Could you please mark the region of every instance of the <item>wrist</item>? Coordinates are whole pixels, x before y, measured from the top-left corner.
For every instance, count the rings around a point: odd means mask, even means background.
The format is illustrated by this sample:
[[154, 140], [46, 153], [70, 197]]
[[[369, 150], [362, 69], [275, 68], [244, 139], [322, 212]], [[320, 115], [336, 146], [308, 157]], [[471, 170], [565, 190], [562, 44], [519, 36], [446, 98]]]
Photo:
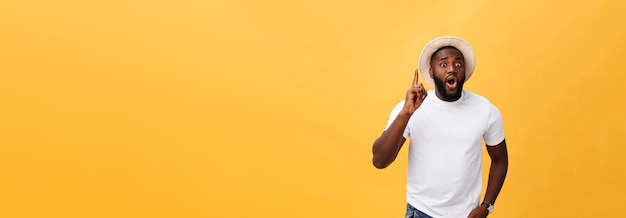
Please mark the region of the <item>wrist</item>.
[[492, 204], [485, 202], [484, 202], [479, 206], [484, 207], [487, 209], [487, 210], [489, 214], [493, 213], [494, 209], [494, 206]]
[[410, 110], [402, 109], [399, 113], [397, 117], [395, 118], [398, 119], [406, 120], [408, 121], [412, 115], [412, 112], [408, 111]]

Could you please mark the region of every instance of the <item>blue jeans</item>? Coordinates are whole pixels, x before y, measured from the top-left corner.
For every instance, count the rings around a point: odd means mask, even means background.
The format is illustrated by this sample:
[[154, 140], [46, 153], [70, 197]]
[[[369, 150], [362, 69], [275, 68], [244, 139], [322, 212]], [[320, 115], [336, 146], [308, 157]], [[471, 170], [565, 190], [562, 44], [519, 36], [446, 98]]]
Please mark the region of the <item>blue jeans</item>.
[[432, 218], [432, 217], [418, 210], [409, 204], [407, 202], [407, 207], [405, 215], [405, 218]]

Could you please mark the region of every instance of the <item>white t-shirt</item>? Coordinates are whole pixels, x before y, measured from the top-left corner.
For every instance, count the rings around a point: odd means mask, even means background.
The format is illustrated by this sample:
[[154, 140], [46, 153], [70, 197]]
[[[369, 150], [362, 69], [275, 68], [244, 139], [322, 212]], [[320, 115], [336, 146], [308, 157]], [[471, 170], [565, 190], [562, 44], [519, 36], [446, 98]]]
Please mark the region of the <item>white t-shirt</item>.
[[[434, 90], [430, 90], [427, 97], [422, 104], [411, 117], [404, 132], [404, 137], [410, 139], [408, 166], [407, 202], [419, 210], [434, 217], [467, 217], [472, 210], [477, 207], [480, 199], [482, 186], [482, 140], [489, 146], [496, 146], [504, 140], [502, 118], [498, 109], [485, 98], [464, 90], [460, 99], [453, 102], [442, 101], [436, 95]], [[391, 125], [404, 105], [402, 100], [392, 111], [386, 129]]]

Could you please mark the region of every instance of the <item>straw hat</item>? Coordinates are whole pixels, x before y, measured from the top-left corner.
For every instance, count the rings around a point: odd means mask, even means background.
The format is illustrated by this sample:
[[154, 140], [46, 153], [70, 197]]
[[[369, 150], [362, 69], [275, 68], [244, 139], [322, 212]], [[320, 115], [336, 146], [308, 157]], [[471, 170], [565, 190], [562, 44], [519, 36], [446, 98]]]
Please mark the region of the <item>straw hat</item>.
[[467, 42], [460, 38], [455, 36], [443, 36], [435, 39], [428, 43], [423, 49], [420, 56], [418, 64], [419, 73], [425, 82], [432, 87], [435, 87], [434, 80], [430, 77], [429, 73], [431, 60], [432, 55], [439, 49], [443, 47], [450, 46], [454, 47], [459, 50], [462, 54], [464, 58], [465, 64], [465, 82], [472, 76], [475, 66], [475, 56], [474, 52], [472, 48]]

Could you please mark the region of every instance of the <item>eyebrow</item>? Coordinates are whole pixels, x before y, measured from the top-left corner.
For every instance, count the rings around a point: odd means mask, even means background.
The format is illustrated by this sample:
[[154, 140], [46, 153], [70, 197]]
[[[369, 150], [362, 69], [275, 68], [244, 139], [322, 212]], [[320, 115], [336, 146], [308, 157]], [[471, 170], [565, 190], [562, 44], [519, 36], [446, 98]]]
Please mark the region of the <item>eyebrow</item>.
[[[455, 56], [455, 60], [463, 60], [464, 61], [463, 57]], [[440, 60], [445, 60], [449, 58], [446, 56], [447, 57], [443, 57], [438, 60], [442, 61]]]

